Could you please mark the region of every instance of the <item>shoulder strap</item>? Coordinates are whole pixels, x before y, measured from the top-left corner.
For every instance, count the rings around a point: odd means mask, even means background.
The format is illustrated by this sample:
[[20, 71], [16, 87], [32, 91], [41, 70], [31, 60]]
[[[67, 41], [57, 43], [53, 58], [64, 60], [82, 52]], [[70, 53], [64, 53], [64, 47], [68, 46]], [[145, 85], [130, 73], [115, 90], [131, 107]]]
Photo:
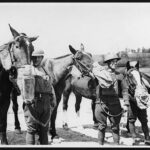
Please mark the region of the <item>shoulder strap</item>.
[[43, 66], [40, 67], [45, 71], [43, 72], [47, 73], [45, 74], [49, 76], [47, 72]]

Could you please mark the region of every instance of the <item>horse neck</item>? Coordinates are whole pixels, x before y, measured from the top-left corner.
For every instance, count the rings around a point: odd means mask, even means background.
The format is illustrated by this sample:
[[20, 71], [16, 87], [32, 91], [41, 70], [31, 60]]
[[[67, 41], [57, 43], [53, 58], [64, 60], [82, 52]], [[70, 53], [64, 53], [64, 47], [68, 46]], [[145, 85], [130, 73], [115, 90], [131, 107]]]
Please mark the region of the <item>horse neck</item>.
[[72, 57], [74, 56], [70, 55], [59, 59], [54, 59], [53, 64], [53, 72], [55, 76], [55, 80], [57, 84], [61, 79], [67, 75], [68, 71], [68, 67], [72, 65], [73, 65], [73, 58]]

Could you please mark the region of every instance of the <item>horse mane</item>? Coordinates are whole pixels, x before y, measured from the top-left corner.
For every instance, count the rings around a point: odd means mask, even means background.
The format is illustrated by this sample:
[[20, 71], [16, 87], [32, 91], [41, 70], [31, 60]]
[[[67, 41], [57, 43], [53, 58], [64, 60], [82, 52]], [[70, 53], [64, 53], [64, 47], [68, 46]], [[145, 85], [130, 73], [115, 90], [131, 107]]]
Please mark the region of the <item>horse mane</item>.
[[55, 60], [67, 57], [68, 56], [73, 55], [71, 54], [67, 54], [59, 57], [54, 58]]
[[13, 42], [9, 42], [7, 43], [6, 43], [0, 46], [0, 52], [5, 49], [9, 49], [10, 48], [10, 44]]

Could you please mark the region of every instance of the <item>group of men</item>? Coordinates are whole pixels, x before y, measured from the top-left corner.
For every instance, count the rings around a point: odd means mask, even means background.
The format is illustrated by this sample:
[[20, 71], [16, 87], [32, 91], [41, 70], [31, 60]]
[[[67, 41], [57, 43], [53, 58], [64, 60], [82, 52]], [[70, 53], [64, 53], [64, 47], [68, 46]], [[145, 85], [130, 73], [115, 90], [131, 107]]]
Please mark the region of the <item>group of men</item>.
[[[119, 126], [122, 115], [123, 110], [127, 111], [128, 113], [129, 128], [133, 138], [136, 138], [135, 127], [134, 123], [135, 123], [137, 117], [141, 119], [142, 127], [145, 137], [145, 144], [150, 146], [150, 140], [148, 128], [147, 123], [148, 122], [147, 117], [146, 110], [141, 110], [135, 105], [133, 106], [128, 93], [128, 85], [124, 79], [124, 75], [116, 71], [117, 62], [121, 59], [115, 54], [110, 53], [104, 57], [104, 61], [107, 65], [106, 69], [110, 74], [110, 87], [102, 87], [100, 82], [96, 88], [96, 104], [95, 115], [98, 122], [98, 140], [100, 145], [104, 145], [105, 134], [107, 126], [107, 118], [109, 118], [111, 125], [112, 132], [114, 141], [114, 144], [119, 145], [120, 143], [120, 128]], [[39, 140], [40, 144], [48, 145], [48, 134], [49, 120], [51, 116], [52, 111], [56, 105], [56, 99], [54, 90], [51, 81], [51, 77], [47, 73], [44, 67], [44, 50], [37, 50], [32, 53], [32, 59], [33, 65], [35, 69], [35, 75], [41, 77], [35, 79], [37, 83], [39, 81], [41, 86], [46, 86], [43, 84], [49, 84], [48, 88], [51, 89], [45, 89], [47, 92], [40, 93], [37, 89], [37, 93], [35, 90], [35, 96], [34, 100], [30, 103], [24, 103], [24, 112], [25, 120], [27, 125], [26, 144], [35, 144], [35, 134], [39, 134]], [[124, 103], [123, 108], [120, 103], [119, 96], [119, 83], [121, 86]], [[94, 72], [93, 68], [93, 76], [98, 79], [98, 76]], [[37, 79], [44, 80], [42, 82]], [[112, 114], [108, 114], [107, 111], [111, 113]], [[136, 112], [140, 111], [140, 113]], [[41, 74], [38, 73], [41, 72]]]

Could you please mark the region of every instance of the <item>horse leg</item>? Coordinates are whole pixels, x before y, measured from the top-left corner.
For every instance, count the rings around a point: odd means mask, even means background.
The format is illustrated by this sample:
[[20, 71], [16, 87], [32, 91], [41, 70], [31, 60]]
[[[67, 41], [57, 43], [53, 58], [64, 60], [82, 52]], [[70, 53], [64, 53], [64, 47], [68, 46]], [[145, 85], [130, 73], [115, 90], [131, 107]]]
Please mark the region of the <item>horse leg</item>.
[[95, 116], [95, 103], [96, 99], [92, 99], [91, 105], [93, 117], [94, 125], [95, 128], [99, 127], [98, 126], [98, 122]]
[[74, 93], [76, 98], [75, 109], [77, 116], [77, 121], [80, 127], [82, 127], [80, 117], [80, 106], [82, 98], [82, 96], [76, 93]]
[[7, 114], [10, 103], [10, 97], [9, 96], [1, 99], [0, 97], [0, 101], [4, 100], [4, 103], [2, 104], [0, 104], [0, 108], [1, 106], [0, 111], [0, 144], [4, 145], [8, 145], [7, 136], [6, 132], [7, 126]]
[[59, 137], [57, 133], [56, 132], [55, 124], [57, 115], [57, 110], [61, 99], [62, 91], [59, 87], [60, 86], [53, 88], [55, 89], [55, 93], [57, 102], [57, 105], [54, 109], [52, 113], [50, 121], [49, 134], [51, 134], [51, 138], [52, 140], [57, 139], [59, 139]]
[[71, 91], [71, 85], [70, 84], [66, 84], [66, 86], [63, 93], [63, 128], [67, 130], [68, 128], [68, 124], [67, 121], [68, 123], [67, 118], [67, 114], [68, 102]]
[[12, 108], [14, 113], [15, 125], [15, 133], [19, 134], [23, 133], [21, 132], [20, 123], [18, 117], [18, 109], [17, 96], [15, 92], [13, 90], [11, 94], [12, 94], [12, 104], [13, 104]]

